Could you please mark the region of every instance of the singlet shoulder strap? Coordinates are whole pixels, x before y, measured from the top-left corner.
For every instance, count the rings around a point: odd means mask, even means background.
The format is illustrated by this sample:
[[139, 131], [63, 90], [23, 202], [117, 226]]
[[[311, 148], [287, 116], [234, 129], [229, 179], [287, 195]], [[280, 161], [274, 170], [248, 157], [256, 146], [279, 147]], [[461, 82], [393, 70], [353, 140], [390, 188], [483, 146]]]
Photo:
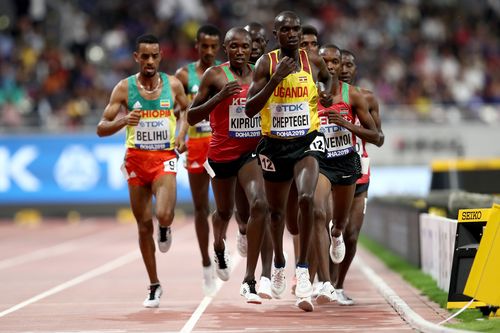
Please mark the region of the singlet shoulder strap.
[[342, 82], [341, 87], [342, 99], [345, 103], [349, 105], [349, 89], [350, 85], [345, 82]]
[[220, 66], [223, 70], [228, 80], [228, 82], [234, 81], [236, 80], [233, 73], [232, 72], [229, 67], [229, 62], [227, 62], [225, 63], [220, 65]]
[[302, 66], [302, 70], [303, 70], [308, 73], [311, 74], [311, 70], [310, 65], [306, 51], [302, 49], [299, 50], [300, 54], [300, 58]]
[[278, 63], [278, 55], [277, 50], [275, 50], [273, 51], [268, 53], [270, 60], [270, 72], [271, 76], [275, 71]]

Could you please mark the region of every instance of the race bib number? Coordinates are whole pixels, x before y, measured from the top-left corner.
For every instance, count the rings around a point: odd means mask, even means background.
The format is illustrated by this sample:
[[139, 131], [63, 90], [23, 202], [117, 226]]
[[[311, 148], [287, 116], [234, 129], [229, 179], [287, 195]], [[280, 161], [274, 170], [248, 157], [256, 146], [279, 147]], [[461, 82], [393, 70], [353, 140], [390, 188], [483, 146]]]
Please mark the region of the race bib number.
[[276, 171], [275, 167], [273, 163], [267, 156], [260, 154], [259, 153], [259, 158], [261, 165], [262, 170], [270, 172], [274, 172]]
[[297, 137], [306, 135], [310, 128], [310, 111], [308, 102], [300, 102], [296, 103], [288, 103], [272, 104], [270, 105], [271, 115], [271, 124], [270, 133], [276, 136], [283, 137]]
[[259, 137], [261, 134], [261, 129], [260, 116], [257, 115], [251, 118], [245, 115], [245, 105], [229, 105], [229, 136], [236, 138], [242, 138]]
[[172, 172], [176, 173], [177, 171], [177, 158], [173, 158], [164, 162], [164, 171], [167, 172]]
[[323, 136], [317, 136], [311, 143], [309, 147], [309, 151], [315, 151], [324, 152], [325, 150], [325, 141]]
[[149, 119], [141, 119], [139, 123], [135, 128], [134, 141], [136, 147], [141, 149], [148, 150], [160, 150], [165, 149], [170, 147], [171, 134], [170, 131], [170, 122], [168, 118], [157, 118]]

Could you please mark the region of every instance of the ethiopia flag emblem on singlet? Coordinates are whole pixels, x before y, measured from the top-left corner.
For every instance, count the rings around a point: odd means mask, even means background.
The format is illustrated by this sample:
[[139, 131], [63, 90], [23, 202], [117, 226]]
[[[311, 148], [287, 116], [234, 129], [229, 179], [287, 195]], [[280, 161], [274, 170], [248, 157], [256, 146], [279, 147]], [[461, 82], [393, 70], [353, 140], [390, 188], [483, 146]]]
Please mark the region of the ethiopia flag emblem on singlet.
[[160, 107], [163, 108], [170, 108], [170, 100], [166, 99], [168, 100], [160, 100]]

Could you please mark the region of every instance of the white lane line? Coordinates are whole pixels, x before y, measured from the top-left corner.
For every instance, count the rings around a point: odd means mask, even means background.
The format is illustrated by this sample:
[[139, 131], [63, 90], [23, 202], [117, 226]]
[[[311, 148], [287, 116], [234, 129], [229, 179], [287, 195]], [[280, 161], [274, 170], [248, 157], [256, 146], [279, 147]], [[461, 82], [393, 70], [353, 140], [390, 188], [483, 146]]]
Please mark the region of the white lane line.
[[[200, 318], [208, 306], [212, 301], [219, 291], [224, 283], [223, 281], [217, 278], [216, 289], [215, 295], [211, 297], [205, 296], [197, 308], [193, 313], [190, 318], [179, 332], [180, 333], [190, 333], [193, 329]], [[240, 262], [241, 258], [236, 252], [231, 258], [232, 265], [231, 272], [233, 272], [236, 267]]]
[[68, 281], [54, 287], [31, 298], [15, 305], [8, 309], [0, 312], [0, 318], [36, 302], [60, 292], [64, 290], [101, 275], [111, 271], [129, 263], [141, 257], [139, 250], [134, 250], [94, 269], [78, 276]]
[[31, 252], [14, 257], [2, 260], [0, 260], [0, 270], [27, 263], [34, 261], [51, 257], [67, 253], [72, 251], [77, 248], [76, 243], [86, 241], [90, 239], [102, 237], [106, 231], [101, 231], [96, 234], [86, 235], [79, 238], [69, 240], [59, 244], [52, 246], [40, 249], [35, 249]]
[[70, 241], [72, 242], [67, 242], [57, 245], [46, 248], [41, 249], [37, 249], [33, 252], [21, 255], [11, 258], [0, 261], [0, 270], [12, 267], [18, 265], [46, 258], [63, 254], [72, 251], [76, 248], [75, 241]]
[[467, 332], [472, 333], [471, 331], [450, 328], [441, 326], [428, 321], [415, 312], [394, 290], [387, 285], [383, 279], [358, 256], [353, 259], [353, 263], [367, 278], [376, 288], [384, 298], [394, 309], [400, 316], [404, 320], [412, 327], [422, 332], [429, 333], [463, 333]]

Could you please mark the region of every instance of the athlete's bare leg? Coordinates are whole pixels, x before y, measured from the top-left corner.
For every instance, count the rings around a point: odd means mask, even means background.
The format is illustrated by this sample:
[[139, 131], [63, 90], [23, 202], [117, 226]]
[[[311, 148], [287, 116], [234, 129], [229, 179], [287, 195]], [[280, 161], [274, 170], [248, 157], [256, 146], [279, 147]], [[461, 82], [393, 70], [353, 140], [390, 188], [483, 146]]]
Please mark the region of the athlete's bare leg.
[[338, 274], [335, 281], [335, 287], [343, 290], [343, 284], [347, 273], [357, 250], [357, 243], [360, 231], [363, 224], [365, 214], [367, 191], [365, 191], [353, 197], [354, 198], [350, 212], [350, 218], [345, 230], [345, 234], [344, 239], [346, 247], [346, 252], [344, 260], [338, 265]]
[[152, 193], [149, 186], [144, 186], [128, 185], [131, 208], [137, 223], [139, 245], [141, 253], [148, 275], [151, 284], [159, 283], [157, 272], [155, 256], [155, 245], [153, 236], [154, 230], [152, 215]]
[[189, 180], [193, 202], [194, 208], [195, 229], [199, 247], [202, 258], [202, 264], [205, 268], [211, 264], [209, 253], [209, 238], [210, 228], [208, 219], [209, 213], [209, 190], [210, 176], [204, 171], [201, 173], [188, 173]]
[[236, 177], [230, 177], [221, 179], [213, 177], [211, 182], [216, 205], [216, 209], [212, 215], [212, 219], [214, 239], [214, 250], [221, 252], [225, 249], [224, 241], [230, 219], [233, 213], [235, 193]]
[[255, 271], [260, 251], [268, 214], [268, 209], [264, 190], [264, 181], [262, 177], [262, 172], [258, 164], [256, 159], [254, 159], [244, 165], [238, 172], [238, 182], [245, 194], [247, 200], [236, 200], [237, 211], [249, 211], [246, 230], [248, 243], [247, 255], [247, 263], [244, 281], [250, 281], [255, 280]]

